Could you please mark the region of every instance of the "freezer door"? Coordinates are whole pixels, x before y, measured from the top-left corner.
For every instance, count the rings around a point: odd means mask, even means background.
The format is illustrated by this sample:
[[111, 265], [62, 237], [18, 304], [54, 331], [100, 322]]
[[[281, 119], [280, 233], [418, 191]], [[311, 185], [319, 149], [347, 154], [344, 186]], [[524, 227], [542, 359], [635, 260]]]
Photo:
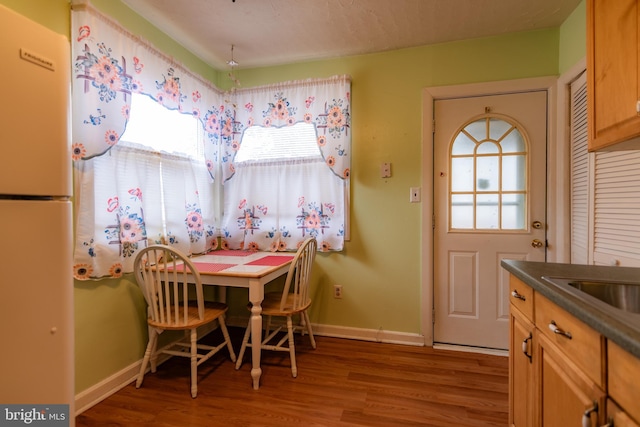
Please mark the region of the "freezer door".
[[69, 41], [62, 35], [54, 32], [0, 5], [0, 62], [0, 93], [2, 97], [0, 110], [0, 195], [67, 196], [71, 196], [70, 97], [70, 64]]
[[74, 414], [74, 320], [71, 233], [71, 202], [64, 201], [0, 200], [0, 219], [2, 223], [2, 244], [0, 248], [0, 323], [2, 330], [3, 345], [0, 354], [0, 403], [5, 404], [70, 404], [70, 414]]

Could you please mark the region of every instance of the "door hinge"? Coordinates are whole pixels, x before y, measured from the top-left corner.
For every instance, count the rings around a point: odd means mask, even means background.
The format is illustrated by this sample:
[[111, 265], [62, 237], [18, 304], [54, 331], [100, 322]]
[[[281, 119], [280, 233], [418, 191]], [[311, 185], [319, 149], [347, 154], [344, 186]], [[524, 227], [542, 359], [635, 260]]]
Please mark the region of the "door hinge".
[[435, 229], [435, 214], [432, 214], [432, 229]]
[[432, 311], [432, 324], [435, 324], [435, 308], [433, 308]]

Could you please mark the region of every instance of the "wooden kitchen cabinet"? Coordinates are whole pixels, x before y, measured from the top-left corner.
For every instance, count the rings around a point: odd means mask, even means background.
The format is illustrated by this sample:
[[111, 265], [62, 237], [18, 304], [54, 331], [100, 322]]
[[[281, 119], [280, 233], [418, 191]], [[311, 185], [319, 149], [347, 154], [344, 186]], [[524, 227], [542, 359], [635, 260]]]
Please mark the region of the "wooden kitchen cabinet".
[[[606, 396], [604, 389], [605, 380], [603, 363], [605, 341], [603, 337], [511, 275], [510, 280], [510, 410], [509, 421], [511, 426], [519, 427], [524, 426], [533, 427], [598, 426], [604, 424]], [[552, 324], [560, 333], [551, 331], [548, 324]], [[561, 332], [571, 334], [570, 338]]]
[[640, 112], [639, 17], [639, 0], [587, 0], [587, 73], [589, 150], [640, 149]]
[[613, 400], [608, 399], [607, 404], [607, 426], [614, 427], [640, 427], [640, 424], [636, 423], [628, 414], [617, 406]]
[[[620, 421], [616, 422], [614, 417], [614, 426], [631, 426], [640, 424], [640, 360], [629, 353], [613, 342], [609, 341], [607, 350], [608, 374], [608, 393], [622, 410], [615, 411]], [[635, 424], [631, 423], [631, 419], [635, 420]]]
[[510, 346], [512, 350], [509, 363], [510, 372], [509, 393], [510, 417], [509, 424], [513, 427], [534, 427], [534, 395], [535, 391], [534, 384], [533, 351], [535, 343], [533, 337], [534, 325], [513, 307], [510, 315], [511, 329]]
[[599, 426], [603, 424], [605, 403], [603, 360], [605, 349], [605, 341], [601, 335], [541, 295], [536, 293], [534, 297], [538, 363], [536, 380], [540, 399], [538, 411], [541, 425], [547, 427], [576, 425], [589, 426]]
[[561, 353], [566, 355], [588, 379], [602, 389], [605, 388], [604, 360], [605, 356], [605, 339], [597, 332], [540, 294], [535, 293], [535, 324], [540, 334], [546, 336], [549, 342], [553, 344]]
[[[511, 261], [502, 263], [510, 272], [510, 328], [509, 380], [510, 404], [509, 422], [511, 426], [553, 427], [577, 426], [605, 427], [640, 427], [640, 357], [638, 350], [640, 326], [631, 315], [613, 311], [563, 286], [550, 284], [542, 277], [583, 277], [602, 272], [602, 268]], [[610, 268], [603, 277], [613, 274], [612, 281], [625, 281], [624, 269]], [[637, 277], [637, 271], [627, 271], [632, 278]], [[531, 341], [532, 347], [520, 345], [525, 341]], [[530, 404], [521, 403], [530, 395]], [[522, 273], [524, 281], [518, 278]], [[531, 363], [526, 363], [529, 355]]]
[[509, 398], [509, 425], [513, 427], [531, 427], [535, 425], [534, 414], [534, 397], [535, 390], [533, 361], [535, 344], [534, 338], [533, 309], [533, 290], [511, 276], [510, 281], [510, 298], [511, 302], [510, 319]]
[[583, 426], [600, 426], [604, 424], [604, 416], [605, 392], [586, 375], [572, 361], [572, 355], [563, 353], [546, 335], [540, 334], [538, 338], [537, 351], [539, 361], [537, 383], [540, 400], [538, 410], [541, 426], [548, 427]]

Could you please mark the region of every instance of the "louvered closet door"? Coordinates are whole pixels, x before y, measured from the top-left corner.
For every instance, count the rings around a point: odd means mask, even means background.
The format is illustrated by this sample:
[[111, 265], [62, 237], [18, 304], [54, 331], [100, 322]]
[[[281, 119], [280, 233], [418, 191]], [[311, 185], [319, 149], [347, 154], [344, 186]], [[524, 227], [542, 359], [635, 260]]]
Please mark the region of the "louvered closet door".
[[619, 151], [611, 152], [595, 153], [594, 214], [594, 233], [593, 237], [594, 247], [593, 259], [594, 264], [603, 265], [640, 266], [640, 151]]
[[589, 165], [590, 157], [588, 153], [587, 112], [586, 73], [584, 73], [570, 85], [570, 89], [571, 144], [571, 264], [589, 264], [589, 191], [590, 169]]

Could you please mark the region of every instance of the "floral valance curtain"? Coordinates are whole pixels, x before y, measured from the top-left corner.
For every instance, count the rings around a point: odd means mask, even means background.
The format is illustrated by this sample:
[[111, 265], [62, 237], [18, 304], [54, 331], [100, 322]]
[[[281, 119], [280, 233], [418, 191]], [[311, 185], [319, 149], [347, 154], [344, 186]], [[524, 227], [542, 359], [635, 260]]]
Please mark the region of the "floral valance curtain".
[[227, 180], [236, 172], [233, 160], [240, 145], [243, 131], [247, 128], [254, 125], [269, 127], [274, 126], [287, 126], [302, 122], [314, 124], [317, 130], [317, 142], [325, 162], [337, 177], [347, 181], [350, 175], [351, 146], [350, 81], [349, 76], [338, 76], [328, 79], [311, 79], [234, 91], [227, 95], [232, 101], [222, 114], [221, 120], [221, 157], [223, 180]]
[[95, 10], [85, 2], [73, 6], [72, 16], [73, 116], [73, 157], [75, 161], [86, 160], [105, 153], [120, 140], [128, 121], [132, 92], [147, 95], [169, 109], [191, 114], [202, 122], [205, 132], [204, 150], [207, 164], [213, 178], [217, 161], [219, 129], [218, 118], [224, 109], [222, 92], [129, 33]]

